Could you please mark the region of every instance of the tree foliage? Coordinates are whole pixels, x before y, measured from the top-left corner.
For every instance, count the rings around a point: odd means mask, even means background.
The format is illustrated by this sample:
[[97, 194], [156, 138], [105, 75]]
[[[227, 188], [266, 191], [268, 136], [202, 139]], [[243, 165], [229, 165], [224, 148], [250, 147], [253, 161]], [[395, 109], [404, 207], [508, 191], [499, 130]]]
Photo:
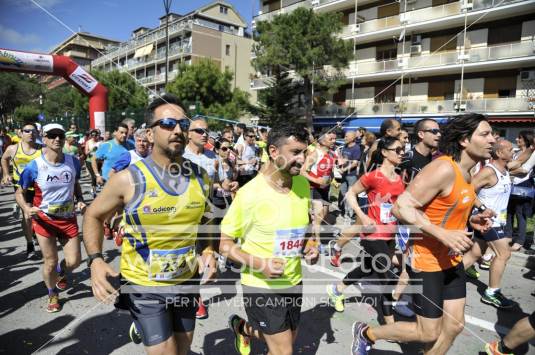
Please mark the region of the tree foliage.
[[[256, 24], [257, 29], [255, 51], [256, 57], [253, 61], [256, 68], [261, 71], [294, 70], [302, 79], [307, 121], [311, 125], [311, 118], [312, 82], [316, 83], [329, 88], [333, 90], [332, 86], [340, 85], [340, 69], [347, 66], [349, 60], [352, 56], [352, 44], [337, 37], [343, 26], [340, 13], [316, 13], [311, 9], [301, 7], [290, 13], [278, 15], [272, 21], [266, 22], [262, 21]], [[323, 68], [328, 65], [335, 69], [331, 73]]]
[[198, 62], [191, 65], [183, 64], [179, 67], [179, 73], [177, 77], [167, 85], [166, 92], [176, 95], [184, 104], [189, 112], [189, 106], [195, 106], [195, 110], [191, 110], [190, 115], [199, 114], [211, 115], [229, 119], [237, 119], [249, 111], [249, 94], [238, 88], [232, 89], [233, 74], [227, 69], [222, 72], [219, 67], [212, 61], [208, 59], [203, 59]]
[[23, 74], [7, 72], [0, 72], [0, 116], [9, 115], [13, 115], [17, 107], [23, 105], [37, 107], [40, 93], [42, 93], [42, 85], [38, 82], [36, 77], [31, 77], [27, 75]]
[[258, 94], [258, 100], [260, 123], [265, 125], [274, 126], [282, 122], [293, 121], [298, 118], [298, 84], [290, 78], [288, 72], [276, 72], [268, 81], [268, 87], [262, 90]]
[[39, 109], [35, 106], [31, 105], [19, 105], [14, 111], [14, 115], [15, 121], [19, 123], [20, 124], [22, 124], [26, 122], [33, 122], [37, 121], [37, 117], [40, 113]]

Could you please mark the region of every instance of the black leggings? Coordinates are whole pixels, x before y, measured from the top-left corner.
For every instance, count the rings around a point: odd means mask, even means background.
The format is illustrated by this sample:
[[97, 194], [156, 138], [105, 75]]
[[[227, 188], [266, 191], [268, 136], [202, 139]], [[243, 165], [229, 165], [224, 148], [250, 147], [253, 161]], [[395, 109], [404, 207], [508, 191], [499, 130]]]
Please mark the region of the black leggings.
[[[397, 283], [398, 275], [392, 270], [392, 256], [394, 253], [394, 241], [378, 240], [361, 240], [360, 243], [364, 250], [364, 256], [360, 265], [348, 273], [342, 281], [344, 285], [349, 286], [359, 281], [363, 278], [371, 275], [375, 273], [382, 280], [381, 285], [386, 288], [389, 285], [395, 286]], [[383, 316], [392, 316], [392, 304], [393, 300], [391, 292], [386, 292], [382, 294], [381, 306], [382, 305]]]

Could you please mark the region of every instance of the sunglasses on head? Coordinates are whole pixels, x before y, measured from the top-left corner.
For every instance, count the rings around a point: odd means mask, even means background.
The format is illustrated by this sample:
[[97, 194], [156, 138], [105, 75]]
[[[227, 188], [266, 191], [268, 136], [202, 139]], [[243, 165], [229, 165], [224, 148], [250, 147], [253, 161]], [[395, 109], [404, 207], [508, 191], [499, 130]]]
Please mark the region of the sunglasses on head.
[[59, 137], [61, 140], [65, 139], [65, 134], [63, 133], [47, 133], [46, 137], [53, 140]]
[[199, 128], [196, 128], [188, 130], [196, 133], [200, 135], [202, 135], [206, 134], [207, 136], [209, 135], [209, 131], [207, 129]]
[[384, 148], [387, 150], [391, 151], [395, 151], [396, 154], [403, 154], [404, 152], [404, 148], [402, 147], [399, 147], [395, 148]]
[[34, 133], [37, 131], [34, 129], [23, 129], [23, 132], [26, 133]]
[[431, 134], [436, 135], [440, 133], [440, 129], [436, 129], [437, 128], [433, 129], [429, 129], [423, 130], [424, 132], [433, 133]]
[[190, 123], [189, 119], [185, 118], [180, 119], [170, 118], [164, 118], [157, 121], [150, 125], [150, 128], [155, 128], [153, 127], [158, 126], [163, 129], [168, 130], [174, 130], [178, 123], [178, 126], [179, 124], [181, 131], [185, 131], [189, 130]]

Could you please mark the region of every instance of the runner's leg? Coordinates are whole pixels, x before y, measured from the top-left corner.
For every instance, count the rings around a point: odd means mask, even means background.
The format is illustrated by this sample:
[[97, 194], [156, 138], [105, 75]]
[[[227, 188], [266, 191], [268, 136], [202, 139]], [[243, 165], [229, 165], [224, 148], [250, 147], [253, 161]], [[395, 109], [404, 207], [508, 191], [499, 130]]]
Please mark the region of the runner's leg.
[[71, 272], [79, 266], [81, 261], [80, 240], [78, 237], [71, 238], [67, 238], [61, 237], [59, 240], [63, 248], [64, 254], [64, 258], [66, 270], [65, 271]]
[[465, 298], [460, 299], [444, 300], [442, 321], [440, 334], [433, 346], [427, 353], [430, 354], [446, 354], [457, 336], [463, 331], [465, 322], [464, 318]]
[[512, 238], [504, 238], [497, 240], [488, 243], [496, 255], [491, 264], [489, 272], [489, 288], [500, 288], [502, 276], [505, 270], [506, 265], [511, 255], [510, 244]]
[[175, 340], [177, 348], [177, 354], [181, 355], [185, 355], [189, 352], [191, 345], [193, 339], [194, 331], [189, 331], [191, 332], [174, 332], [174, 337], [170, 337], [175, 339]]
[[268, 355], [291, 355], [293, 352], [293, 342], [294, 336], [289, 328], [288, 330], [278, 333], [271, 335], [264, 334], [264, 338], [269, 350]]
[[56, 271], [56, 267], [58, 263], [58, 257], [56, 237], [47, 237], [37, 234], [38, 241], [43, 257], [43, 269], [42, 273], [45, 284], [49, 291], [55, 293], [55, 287], [57, 280], [58, 275]]

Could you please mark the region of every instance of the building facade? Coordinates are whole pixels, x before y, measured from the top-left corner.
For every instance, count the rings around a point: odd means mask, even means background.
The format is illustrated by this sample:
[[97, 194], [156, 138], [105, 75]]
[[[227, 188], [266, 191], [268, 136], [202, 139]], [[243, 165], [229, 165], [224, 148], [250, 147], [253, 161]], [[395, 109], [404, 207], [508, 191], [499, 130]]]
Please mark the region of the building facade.
[[[351, 126], [366, 126], [376, 130], [383, 118], [396, 117], [409, 124], [421, 118], [429, 117], [441, 120], [460, 112], [479, 112], [487, 114], [494, 125], [509, 137], [515, 137], [519, 129], [535, 126], [535, 0], [397, 0], [261, 0], [259, 15], [254, 18], [254, 23], [269, 20], [280, 13], [289, 13], [301, 5], [317, 12], [341, 12], [344, 26], [339, 36], [354, 43], [354, 58], [343, 72], [346, 82], [337, 93], [327, 98], [327, 105], [315, 109], [315, 121], [317, 125], [328, 125], [354, 114], [345, 121]], [[264, 77], [258, 77], [250, 83], [253, 89], [261, 89], [265, 86]]]
[[[168, 81], [172, 80], [177, 76], [180, 63], [190, 64], [205, 58], [209, 58], [220, 66], [222, 70], [229, 69], [234, 75], [233, 87], [237, 87], [251, 93], [251, 101], [256, 102], [256, 92], [250, 91], [250, 78], [254, 73], [250, 61], [252, 42], [251, 36], [246, 32], [247, 24], [233, 6], [223, 1], [217, 1], [184, 15], [170, 13], [168, 19], [169, 45], [169, 57]], [[92, 61], [93, 68], [106, 71], [110, 71], [115, 69], [127, 71], [137, 79], [139, 83], [158, 92], [163, 91], [165, 86], [166, 62], [166, 16], [159, 18], [159, 26], [155, 28], [140, 27], [132, 32], [132, 37], [129, 41], [121, 43], [102, 56]]]

